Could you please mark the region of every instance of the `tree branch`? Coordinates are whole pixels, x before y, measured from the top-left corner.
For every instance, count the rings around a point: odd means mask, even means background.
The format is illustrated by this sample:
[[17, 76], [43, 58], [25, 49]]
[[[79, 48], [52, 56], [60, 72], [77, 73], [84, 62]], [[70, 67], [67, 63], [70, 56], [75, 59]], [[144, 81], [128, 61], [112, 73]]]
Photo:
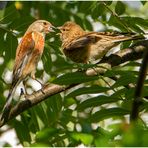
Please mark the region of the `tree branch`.
[[47, 84], [45, 87], [40, 90], [37, 91], [30, 95], [27, 95], [25, 100], [21, 101], [12, 108], [7, 121], [0, 121], [0, 127], [1, 127], [10, 120], [12, 119], [23, 112], [24, 111], [36, 105], [44, 100], [48, 99], [47, 98], [57, 94], [66, 90], [77, 85], [78, 84], [74, 84], [69, 86], [62, 86], [54, 84]]
[[[54, 84], [47, 84], [45, 87], [38, 91], [26, 97], [27, 99], [23, 101], [18, 102], [18, 104], [12, 108], [9, 116], [7, 122], [23, 112], [24, 111], [34, 106], [43, 101], [51, 96], [55, 95], [71, 88], [79, 84], [73, 84], [69, 86], [62, 86]], [[116, 66], [127, 61], [132, 60], [136, 60], [142, 58], [142, 54], [143, 54], [146, 47], [148, 47], [148, 41], [143, 41], [136, 44], [136, 45], [131, 48], [126, 49], [118, 52], [109, 56], [110, 57], [105, 57], [98, 63], [108, 63], [111, 67]], [[96, 75], [96, 70], [91, 69], [85, 74], [90, 75]], [[0, 121], [0, 127], [2, 127], [2, 126], [7, 123], [3, 121]], [[97, 72], [98, 75], [98, 73], [102, 74], [106, 72], [99, 69]]]
[[145, 53], [143, 57], [142, 65], [141, 65], [138, 79], [137, 84], [135, 90], [134, 100], [133, 103], [131, 112], [130, 119], [132, 121], [136, 121], [138, 119], [139, 109], [142, 103], [143, 103], [142, 100], [142, 93], [145, 77], [146, 79], [146, 75], [148, 67], [148, 49], [144, 51], [146, 52]]
[[120, 51], [114, 54], [112, 54], [108, 57], [104, 57], [98, 64], [103, 63], [107, 63], [111, 65], [111, 67], [113, 67], [121, 64], [125, 62], [130, 61], [136, 60], [142, 58], [144, 51], [148, 46], [148, 40], [143, 40], [145, 41], [140, 41], [135, 44], [129, 48], [123, 49], [125, 50], [120, 50]]

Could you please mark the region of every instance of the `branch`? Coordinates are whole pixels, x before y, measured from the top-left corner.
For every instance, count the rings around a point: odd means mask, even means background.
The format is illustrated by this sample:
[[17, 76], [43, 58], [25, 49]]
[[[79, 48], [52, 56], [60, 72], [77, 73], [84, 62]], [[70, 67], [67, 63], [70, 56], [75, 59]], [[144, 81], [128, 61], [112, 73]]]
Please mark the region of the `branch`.
[[[18, 102], [18, 104], [12, 108], [9, 116], [7, 121], [0, 121], [0, 127], [1, 127], [9, 121], [26, 110], [34, 106], [52, 96], [65, 91], [75, 86], [80, 85], [78, 84], [73, 84], [69, 86], [62, 86], [54, 84], [47, 84], [45, 87], [38, 91], [26, 97], [27, 99], [23, 101]], [[116, 66], [127, 61], [132, 60], [136, 60], [142, 58], [142, 55], [146, 47], [148, 47], [148, 41], [142, 41], [144, 42], [139, 42], [139, 44], [136, 44], [134, 47], [126, 49], [122, 51], [120, 51], [115, 54], [112, 54], [115, 56], [104, 57], [99, 63], [103, 62], [108, 63], [111, 67]], [[92, 70], [88, 70], [86, 74], [89, 75], [96, 75], [96, 68], [95, 70], [91, 69]], [[102, 74], [106, 72], [99, 69], [97, 71], [97, 75], [98, 73]], [[119, 58], [119, 62], [118, 60]]]
[[26, 110], [30, 108], [47, 99], [47, 98], [57, 94], [66, 90], [77, 85], [77, 84], [72, 85], [68, 86], [62, 86], [54, 84], [47, 84], [45, 87], [40, 90], [39, 90], [34, 93], [30, 95], [27, 95], [25, 100], [21, 101], [12, 108], [7, 121], [0, 121], [0, 127], [1, 127], [10, 120], [12, 119]]
[[142, 101], [142, 93], [145, 77], [146, 79], [146, 75], [148, 67], [148, 49], [144, 51], [146, 52], [145, 53], [143, 57], [142, 65], [141, 65], [138, 79], [136, 87], [134, 99], [132, 107], [131, 115], [130, 116], [130, 120], [132, 121], [136, 121], [138, 119], [139, 109], [143, 102]]
[[114, 54], [112, 54], [108, 57], [104, 57], [98, 64], [103, 63], [107, 63], [111, 65], [111, 67], [113, 67], [119, 65], [128, 61], [133, 61], [139, 59], [141, 59], [143, 55], [144, 51], [148, 46], [148, 40], [143, 40], [145, 41], [140, 41], [135, 44], [129, 48], [122, 50], [121, 50], [118, 52]]

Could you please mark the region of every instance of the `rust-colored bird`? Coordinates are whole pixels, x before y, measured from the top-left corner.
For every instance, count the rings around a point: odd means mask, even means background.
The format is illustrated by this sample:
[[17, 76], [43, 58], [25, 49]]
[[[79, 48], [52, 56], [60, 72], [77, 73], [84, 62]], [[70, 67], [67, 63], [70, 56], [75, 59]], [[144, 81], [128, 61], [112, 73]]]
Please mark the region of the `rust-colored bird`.
[[13, 93], [15, 92], [16, 88], [22, 80], [23, 82], [27, 76], [31, 76], [34, 80], [35, 78], [35, 72], [38, 62], [40, 59], [42, 55], [44, 49], [45, 35], [50, 32], [53, 32], [53, 27], [51, 23], [45, 20], [38, 20], [34, 22], [28, 27], [28, 28], [22, 39], [17, 48], [16, 53], [15, 62], [13, 70], [12, 83], [9, 92], [6, 102], [6, 103], [3, 109], [3, 113], [1, 119], [2, 121], [3, 119], [5, 120], [8, 118], [11, 106], [12, 98]]
[[71, 59], [73, 61], [77, 63], [88, 63], [88, 61], [97, 60], [101, 58], [112, 48], [116, 46], [120, 43], [124, 41], [139, 39], [144, 38], [143, 36], [137, 35], [136, 34], [132, 35], [125, 34], [125, 35], [119, 33], [109, 32], [87, 32], [82, 29], [79, 25], [73, 22], [69, 21], [68, 21], [63, 26], [57, 27], [60, 31], [60, 36], [62, 43], [62, 50], [66, 56], [67, 57]]

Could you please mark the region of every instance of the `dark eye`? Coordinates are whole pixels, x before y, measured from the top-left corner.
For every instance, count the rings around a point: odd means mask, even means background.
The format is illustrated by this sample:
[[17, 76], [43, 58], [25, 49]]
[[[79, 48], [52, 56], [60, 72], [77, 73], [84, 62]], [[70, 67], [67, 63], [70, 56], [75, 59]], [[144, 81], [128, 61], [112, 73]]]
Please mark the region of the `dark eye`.
[[42, 23], [45, 25], [47, 25], [47, 23], [45, 22]]
[[68, 29], [63, 28], [63, 31], [68, 31]]

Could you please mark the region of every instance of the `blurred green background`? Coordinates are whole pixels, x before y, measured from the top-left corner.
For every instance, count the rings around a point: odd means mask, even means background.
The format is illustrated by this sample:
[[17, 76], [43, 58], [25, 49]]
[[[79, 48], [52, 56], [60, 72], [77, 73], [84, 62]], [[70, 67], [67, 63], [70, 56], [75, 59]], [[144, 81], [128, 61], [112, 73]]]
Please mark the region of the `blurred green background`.
[[[105, 73], [104, 76], [92, 76], [91, 79], [84, 79], [84, 75], [80, 73], [74, 73], [73, 71], [82, 66], [74, 63], [65, 57], [60, 50], [61, 43], [59, 37], [55, 34], [49, 34], [46, 38], [46, 43], [43, 55], [38, 67], [36, 77], [44, 83], [49, 82], [56, 82], [56, 83], [69, 85], [75, 82], [82, 84], [63, 93], [52, 96], [45, 101], [31, 108], [12, 120], [4, 127], [0, 129], [0, 146], [11, 146], [11, 139], [7, 140], [2, 140], [5, 133], [13, 130], [17, 135], [16, 145], [29, 146], [55, 146], [59, 147], [70, 146], [82, 146], [82, 145], [94, 147], [105, 146], [148, 146], [148, 131], [147, 127], [148, 121], [147, 115], [148, 103], [146, 99], [143, 104], [140, 109], [140, 116], [137, 125], [133, 126], [129, 125], [129, 115], [135, 89], [134, 87], [126, 89], [124, 86], [132, 83], [135, 87], [137, 80], [140, 60], [132, 62], [130, 61], [124, 64], [115, 67]], [[0, 87], [0, 109], [2, 110], [8, 91], [15, 57], [15, 53], [18, 43], [30, 24], [37, 19], [44, 19], [50, 21], [53, 25], [58, 26], [62, 25], [66, 21], [74, 21], [87, 31], [113, 31], [142, 33], [148, 30], [148, 2], [144, 1], [130, 2], [124, 1], [105, 1], [107, 2], [95, 1], [90, 2], [76, 1], [59, 2], [51, 1], [16, 1], [8, 1], [5, 8], [2, 7], [2, 2], [0, 2]], [[39, 88], [35, 88], [36, 83], [29, 80], [27, 89], [30, 93]], [[143, 96], [148, 96], [147, 85], [148, 80], [146, 78], [145, 83]], [[133, 43], [127, 42], [120, 46], [121, 50], [127, 47]], [[119, 80], [113, 81], [108, 77], [117, 76]], [[14, 98], [18, 99], [20, 88], [18, 88]]]

